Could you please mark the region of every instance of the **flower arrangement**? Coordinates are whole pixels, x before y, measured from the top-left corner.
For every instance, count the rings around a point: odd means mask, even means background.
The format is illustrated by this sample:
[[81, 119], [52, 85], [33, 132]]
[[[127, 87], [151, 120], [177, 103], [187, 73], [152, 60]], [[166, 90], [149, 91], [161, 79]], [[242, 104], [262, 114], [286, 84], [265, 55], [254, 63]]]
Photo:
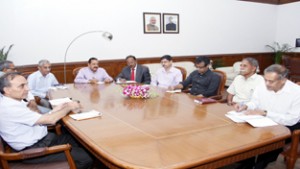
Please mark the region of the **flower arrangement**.
[[282, 60], [282, 57], [283, 53], [291, 51], [295, 48], [293, 46], [292, 48], [289, 44], [285, 43], [281, 45], [277, 42], [274, 42], [273, 45], [267, 45], [265, 46], [270, 48], [274, 51], [275, 55], [275, 63], [276, 63], [280, 64]]
[[150, 90], [149, 86], [132, 85], [128, 85], [123, 88], [123, 93], [124, 95], [129, 97], [132, 98], [148, 98], [150, 97], [149, 88]]

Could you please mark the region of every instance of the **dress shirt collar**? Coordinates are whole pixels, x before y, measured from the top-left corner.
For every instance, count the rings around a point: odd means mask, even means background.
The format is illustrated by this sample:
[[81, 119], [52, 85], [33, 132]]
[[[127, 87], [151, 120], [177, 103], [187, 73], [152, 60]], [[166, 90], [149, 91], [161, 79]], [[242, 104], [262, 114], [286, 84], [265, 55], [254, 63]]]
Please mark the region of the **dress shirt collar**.
[[291, 93], [293, 93], [293, 92], [289, 86], [292, 85], [293, 82], [289, 81], [291, 80], [286, 80], [286, 81], [282, 88], [276, 92], [272, 90], [273, 91], [269, 91], [272, 92], [274, 94]]
[[6, 96], [1, 94], [3, 96], [1, 96], [3, 100], [1, 100], [7, 102], [5, 103], [10, 102], [17, 102], [21, 103], [25, 105], [27, 105], [27, 103], [22, 99], [23, 100], [19, 100], [9, 97]]
[[198, 72], [200, 71], [196, 70], [199, 75], [202, 76], [206, 76], [211, 73], [211, 70], [209, 68], [207, 71], [202, 74]]
[[49, 76], [50, 72], [45, 76], [43, 76], [41, 72], [38, 70], [37, 73], [37, 75], [39, 78], [44, 77], [45, 78]]
[[249, 79], [252, 80], [256, 79], [257, 75], [258, 77], [257, 73], [255, 73], [246, 79], [245, 76], [242, 76], [244, 79], [245, 80]]

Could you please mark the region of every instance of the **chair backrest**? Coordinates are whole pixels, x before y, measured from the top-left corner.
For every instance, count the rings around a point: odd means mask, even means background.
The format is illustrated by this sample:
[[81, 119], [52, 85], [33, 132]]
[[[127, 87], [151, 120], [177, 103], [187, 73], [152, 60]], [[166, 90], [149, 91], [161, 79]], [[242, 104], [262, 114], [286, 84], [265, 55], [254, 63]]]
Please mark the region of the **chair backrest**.
[[181, 80], [184, 81], [186, 79], [187, 73], [186, 69], [182, 67], [178, 66], [173, 66], [176, 68], [180, 70], [182, 74], [183, 79]]
[[33, 73], [34, 72], [22, 72], [21, 75], [25, 77], [27, 79], [29, 75]]
[[300, 62], [300, 58], [298, 57], [293, 57], [284, 55], [282, 59], [283, 60], [283, 64], [289, 71], [289, 79], [292, 81], [296, 82], [300, 81], [300, 65], [299, 67]]
[[300, 151], [299, 148], [300, 148], [299, 144], [300, 134], [300, 130], [298, 129], [293, 131], [291, 139], [291, 143], [285, 145], [283, 152], [281, 154], [285, 157], [286, 161], [287, 169], [294, 169], [295, 164], [298, 157], [299, 159], [300, 155]]
[[72, 72], [75, 79], [75, 77], [76, 77], [78, 73], [81, 68], [85, 68], [83, 67], [76, 67], [78, 68], [74, 68]]
[[217, 95], [221, 95], [220, 96], [224, 93], [225, 89], [225, 85], [226, 81], [227, 78], [225, 73], [222, 71], [217, 70], [213, 70], [213, 72], [220, 76], [220, 83], [218, 89]]

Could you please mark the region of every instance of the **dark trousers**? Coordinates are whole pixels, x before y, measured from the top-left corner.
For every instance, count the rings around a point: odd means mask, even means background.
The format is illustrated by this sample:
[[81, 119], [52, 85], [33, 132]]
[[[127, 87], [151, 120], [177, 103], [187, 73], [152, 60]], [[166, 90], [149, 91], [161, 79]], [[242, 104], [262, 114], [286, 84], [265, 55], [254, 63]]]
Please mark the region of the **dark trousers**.
[[[282, 152], [282, 148], [276, 150], [274, 150], [270, 152], [262, 154], [257, 156], [257, 158], [254, 157], [241, 161], [241, 166], [238, 167], [238, 169], [262, 169], [266, 168], [269, 163], [277, 160], [278, 155]], [[292, 126], [285, 126], [290, 129], [291, 133], [292, 132], [297, 129], [300, 129], [300, 123], [298, 123]], [[291, 139], [287, 139], [286, 142], [286, 144], [291, 142]]]
[[[61, 135], [57, 135], [49, 132], [45, 137], [35, 144], [31, 146], [26, 148], [27, 149], [32, 148], [47, 147], [56, 145], [67, 144], [67, 143], [71, 145], [72, 147], [71, 151], [71, 155], [73, 158], [76, 165], [77, 169], [87, 169], [92, 168], [93, 163], [93, 159], [92, 158], [84, 149], [80, 147], [73, 137], [67, 133], [65, 133]], [[25, 163], [42, 163], [49, 162], [66, 160], [66, 157], [64, 152], [60, 152], [62, 153], [51, 154], [46, 156], [30, 159], [28, 160], [24, 160]]]

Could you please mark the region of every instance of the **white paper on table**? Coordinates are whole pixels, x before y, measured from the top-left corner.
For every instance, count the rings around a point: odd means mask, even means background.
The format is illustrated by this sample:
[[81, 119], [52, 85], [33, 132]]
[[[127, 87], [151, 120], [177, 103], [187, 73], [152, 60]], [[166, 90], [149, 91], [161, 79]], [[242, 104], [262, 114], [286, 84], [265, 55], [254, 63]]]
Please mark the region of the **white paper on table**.
[[227, 114], [224, 115], [229, 118], [233, 121], [237, 123], [243, 123], [246, 121], [241, 119], [240, 119], [233, 115]]
[[181, 89], [176, 89], [178, 90], [168, 90], [165, 92], [172, 93], [180, 93], [181, 91]]
[[252, 119], [246, 120], [248, 123], [254, 127], [264, 127], [278, 125], [278, 124], [271, 119], [267, 117], [263, 117], [263, 118]]
[[50, 100], [49, 101], [52, 106], [55, 106], [65, 103], [73, 101], [68, 97], [64, 98], [62, 98]]
[[52, 86], [48, 89], [54, 90], [61, 89], [67, 89], [68, 87], [64, 85], [60, 85], [56, 86]]
[[92, 110], [88, 112], [83, 112], [78, 114], [74, 114], [68, 115], [75, 120], [83, 120], [92, 118], [97, 117], [103, 116], [102, 115], [102, 113], [95, 110]]
[[128, 80], [123, 82], [119, 80], [118, 79], [116, 83], [119, 84], [124, 84], [137, 83], [137, 82], [132, 80]]
[[98, 81], [97, 84], [104, 84], [106, 82], [101, 81]]
[[263, 127], [276, 125], [278, 124], [271, 119], [267, 117], [259, 115], [244, 115], [245, 111], [241, 112], [231, 111], [224, 115], [229, 118], [233, 121], [237, 123], [247, 122], [248, 123], [254, 127]]

